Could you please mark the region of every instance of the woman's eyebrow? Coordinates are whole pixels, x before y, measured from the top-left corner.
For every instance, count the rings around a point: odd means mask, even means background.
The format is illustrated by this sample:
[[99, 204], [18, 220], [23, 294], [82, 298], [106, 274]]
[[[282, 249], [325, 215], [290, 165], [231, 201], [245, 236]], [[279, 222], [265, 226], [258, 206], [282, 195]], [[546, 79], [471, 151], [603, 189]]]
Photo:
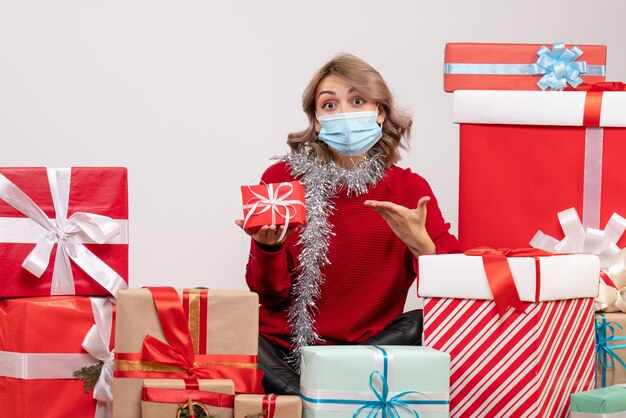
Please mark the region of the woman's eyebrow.
[[[326, 91], [321, 91], [318, 95], [319, 98], [322, 94], [324, 94], [336, 95], [336, 93], [334, 91], [324, 90]], [[357, 88], [355, 87], [351, 87], [350, 89], [349, 87], [348, 94], [349, 94], [357, 90]]]
[[332, 91], [324, 90], [326, 91], [322, 91], [318, 94], [318, 98], [323, 94], [337, 95], [336, 94], [336, 93]]

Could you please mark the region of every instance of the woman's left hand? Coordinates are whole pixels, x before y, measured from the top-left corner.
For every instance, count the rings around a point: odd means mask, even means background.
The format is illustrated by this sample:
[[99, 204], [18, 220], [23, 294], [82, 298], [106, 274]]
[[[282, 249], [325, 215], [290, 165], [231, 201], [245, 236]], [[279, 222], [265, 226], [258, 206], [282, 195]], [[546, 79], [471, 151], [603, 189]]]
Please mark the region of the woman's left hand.
[[427, 213], [426, 203], [430, 200], [429, 196], [424, 196], [419, 200], [417, 208], [411, 209], [391, 202], [368, 200], [364, 202], [364, 205], [372, 209], [382, 216], [396, 235], [404, 242], [415, 256], [435, 254], [435, 244], [427, 233], [425, 225]]

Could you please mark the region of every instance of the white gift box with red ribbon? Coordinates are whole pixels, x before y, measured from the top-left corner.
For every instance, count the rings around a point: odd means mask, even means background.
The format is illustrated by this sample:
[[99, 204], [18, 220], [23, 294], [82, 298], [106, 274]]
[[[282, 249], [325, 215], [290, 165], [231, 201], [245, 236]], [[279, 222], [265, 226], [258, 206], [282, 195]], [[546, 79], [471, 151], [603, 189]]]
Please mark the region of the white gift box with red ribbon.
[[[573, 393], [592, 388], [594, 383], [594, 345], [593, 298], [597, 293], [597, 279], [600, 268], [598, 256], [585, 254], [520, 257], [506, 257], [512, 281], [521, 301], [516, 309], [500, 310], [488, 279], [487, 266], [484, 257], [461, 254], [421, 256], [419, 262], [419, 295], [424, 297], [424, 318], [423, 345], [448, 353], [451, 357], [450, 382], [450, 417], [457, 418], [485, 416], [494, 417], [517, 417], [566, 418], [568, 411], [569, 396]], [[507, 249], [493, 250], [499, 256], [506, 254]], [[485, 249], [488, 257], [496, 256]]]

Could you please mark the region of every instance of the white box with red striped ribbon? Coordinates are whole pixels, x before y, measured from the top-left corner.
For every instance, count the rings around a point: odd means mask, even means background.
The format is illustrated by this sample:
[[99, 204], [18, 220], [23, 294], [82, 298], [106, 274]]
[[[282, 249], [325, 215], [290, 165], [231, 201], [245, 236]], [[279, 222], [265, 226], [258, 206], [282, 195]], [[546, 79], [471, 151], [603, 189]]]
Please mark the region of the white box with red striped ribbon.
[[569, 255], [507, 258], [511, 275], [519, 296], [521, 312], [509, 308], [501, 317], [496, 307], [481, 257], [462, 254], [423, 256], [419, 258], [419, 295], [424, 298], [424, 318], [423, 345], [451, 354], [450, 399], [450, 417], [495, 418], [566, 418], [569, 411], [569, 394], [591, 389], [594, 384], [594, 350], [595, 338], [593, 298], [597, 295], [599, 260], [595, 255]]

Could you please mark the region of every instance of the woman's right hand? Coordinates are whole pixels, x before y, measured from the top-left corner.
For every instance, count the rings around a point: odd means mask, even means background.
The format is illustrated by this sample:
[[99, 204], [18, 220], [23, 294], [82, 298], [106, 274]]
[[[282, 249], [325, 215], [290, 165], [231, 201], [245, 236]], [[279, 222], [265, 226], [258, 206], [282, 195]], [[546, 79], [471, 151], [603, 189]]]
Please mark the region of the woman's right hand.
[[292, 227], [288, 228], [286, 233], [282, 239], [280, 239], [284, 229], [283, 225], [277, 227], [276, 225], [265, 225], [253, 233], [244, 229], [243, 225], [244, 221], [242, 219], [238, 219], [234, 222], [254, 240], [259, 243], [269, 246], [278, 246], [282, 245], [288, 235], [294, 231], [297, 227]]

